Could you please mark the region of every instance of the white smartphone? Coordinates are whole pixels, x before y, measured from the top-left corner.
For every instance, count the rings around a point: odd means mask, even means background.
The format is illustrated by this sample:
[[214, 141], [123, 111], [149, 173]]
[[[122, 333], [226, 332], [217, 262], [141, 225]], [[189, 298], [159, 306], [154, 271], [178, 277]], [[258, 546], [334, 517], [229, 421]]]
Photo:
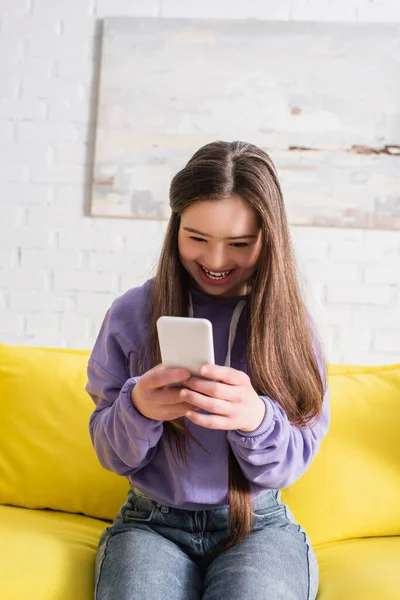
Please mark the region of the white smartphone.
[[194, 375], [200, 377], [200, 368], [206, 364], [214, 364], [214, 352], [212, 324], [208, 319], [184, 317], [161, 316], [157, 321], [157, 327], [159, 343], [161, 352], [162, 364], [168, 368], [186, 368]]

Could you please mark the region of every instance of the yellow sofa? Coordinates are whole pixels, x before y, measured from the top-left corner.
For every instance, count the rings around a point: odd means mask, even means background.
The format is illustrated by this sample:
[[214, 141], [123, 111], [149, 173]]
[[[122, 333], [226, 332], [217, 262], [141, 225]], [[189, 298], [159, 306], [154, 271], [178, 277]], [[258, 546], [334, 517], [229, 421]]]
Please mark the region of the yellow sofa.
[[[93, 597], [93, 573], [95, 553], [99, 536], [124, 501], [128, 486], [126, 480], [102, 469], [92, 448], [88, 433], [88, 420], [93, 407], [91, 400], [84, 390], [88, 352], [0, 345], [0, 599], [5, 600], [88, 600]], [[320, 566], [320, 587], [318, 600], [400, 600], [400, 364], [382, 367], [359, 367], [331, 366], [330, 371], [332, 418], [330, 431], [310, 469], [297, 483], [282, 492], [282, 497], [308, 532], [316, 550]]]

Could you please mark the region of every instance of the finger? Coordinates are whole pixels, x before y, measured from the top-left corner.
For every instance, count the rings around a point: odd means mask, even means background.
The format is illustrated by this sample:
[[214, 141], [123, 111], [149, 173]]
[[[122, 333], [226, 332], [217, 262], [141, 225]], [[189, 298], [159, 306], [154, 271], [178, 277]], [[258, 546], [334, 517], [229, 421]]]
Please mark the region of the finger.
[[230, 414], [232, 410], [232, 406], [230, 402], [207, 396], [194, 391], [189, 390], [185, 388], [180, 392], [180, 396], [184, 401], [197, 407], [205, 410], [214, 414], [226, 416]]
[[165, 387], [157, 390], [152, 394], [152, 402], [162, 406], [168, 407], [168, 405], [174, 406], [184, 401], [180, 395], [181, 388], [170, 387]]
[[185, 402], [182, 402], [172, 407], [173, 406], [169, 407], [164, 413], [163, 418], [164, 421], [168, 421], [180, 418], [185, 416], [188, 411], [193, 410], [193, 406]]
[[169, 387], [164, 387], [164, 388], [156, 390], [152, 396], [153, 400], [154, 401], [162, 405], [175, 405], [182, 402], [182, 398], [180, 396], [180, 392], [181, 388]]
[[195, 377], [192, 377], [184, 383], [184, 388], [192, 390], [204, 395], [228, 401], [234, 401], [238, 394], [237, 386], [227, 385], [227, 384], [199, 378]]
[[231, 420], [226, 417], [218, 415], [206, 415], [202, 413], [190, 410], [185, 414], [185, 417], [194, 423], [205, 428], [216, 430], [232, 430], [236, 428], [231, 424]]
[[179, 383], [185, 381], [190, 378], [191, 374], [188, 369], [180, 368], [166, 368], [162, 365], [158, 365], [158, 366], [152, 369], [145, 374], [142, 378], [146, 378], [146, 385], [152, 388], [159, 388], [175, 383]]
[[215, 398], [232, 401], [236, 398], [237, 394], [236, 386], [234, 386], [212, 380], [208, 380], [196, 377], [192, 377], [188, 380], [184, 382], [184, 387]]
[[207, 378], [225, 383], [231, 385], [241, 385], [247, 383], [249, 377], [244, 372], [228, 367], [216, 365], [204, 365], [200, 371], [201, 375]]

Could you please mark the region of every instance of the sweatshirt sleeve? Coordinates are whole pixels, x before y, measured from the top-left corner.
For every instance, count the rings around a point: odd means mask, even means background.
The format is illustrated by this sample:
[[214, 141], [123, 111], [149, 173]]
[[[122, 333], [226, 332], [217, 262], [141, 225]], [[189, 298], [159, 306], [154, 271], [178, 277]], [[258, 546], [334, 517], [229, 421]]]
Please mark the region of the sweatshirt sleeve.
[[322, 412], [317, 421], [305, 428], [301, 428], [291, 425], [285, 412], [281, 406], [268, 397], [260, 396], [265, 403], [266, 411], [263, 421], [256, 431], [248, 433], [237, 431], [228, 431], [227, 436], [230, 444], [243, 472], [249, 481], [259, 486], [271, 489], [282, 489], [292, 484], [304, 474], [318, 451], [321, 442], [328, 430], [330, 419], [330, 400], [329, 389], [326, 389], [323, 401]]
[[138, 412], [131, 400], [131, 392], [139, 378], [129, 371], [135, 368], [135, 361], [128, 349], [134, 341], [127, 334], [121, 307], [117, 301], [107, 312], [88, 363], [86, 390], [97, 405], [90, 418], [89, 425], [91, 440], [99, 460], [103, 467], [120, 475], [128, 476], [138, 471], [151, 461], [155, 454], [163, 429], [163, 422], [149, 419]]
[[[322, 355], [322, 347], [314, 336], [314, 349], [318, 364], [324, 380], [325, 390], [321, 413], [303, 428], [291, 424], [284, 410], [277, 402], [266, 396], [260, 396], [265, 404], [265, 413], [263, 421], [254, 432], [232, 431], [227, 432], [228, 440], [244, 474], [251, 483], [270, 489], [281, 489], [289, 486], [299, 479], [307, 470], [319, 449], [321, 442], [328, 432], [330, 421], [330, 392], [324, 375], [325, 367]], [[311, 320], [312, 330], [316, 331], [315, 326]]]

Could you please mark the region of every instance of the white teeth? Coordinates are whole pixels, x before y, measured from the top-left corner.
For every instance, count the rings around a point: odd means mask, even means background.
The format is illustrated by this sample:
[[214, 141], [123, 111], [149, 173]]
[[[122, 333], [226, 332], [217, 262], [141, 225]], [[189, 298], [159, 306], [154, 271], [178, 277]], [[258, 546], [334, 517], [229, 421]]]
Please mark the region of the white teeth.
[[227, 276], [231, 271], [232, 270], [227, 271], [223, 273], [217, 273], [209, 271], [203, 267], [202, 268], [209, 277], [215, 279], [221, 279]]

